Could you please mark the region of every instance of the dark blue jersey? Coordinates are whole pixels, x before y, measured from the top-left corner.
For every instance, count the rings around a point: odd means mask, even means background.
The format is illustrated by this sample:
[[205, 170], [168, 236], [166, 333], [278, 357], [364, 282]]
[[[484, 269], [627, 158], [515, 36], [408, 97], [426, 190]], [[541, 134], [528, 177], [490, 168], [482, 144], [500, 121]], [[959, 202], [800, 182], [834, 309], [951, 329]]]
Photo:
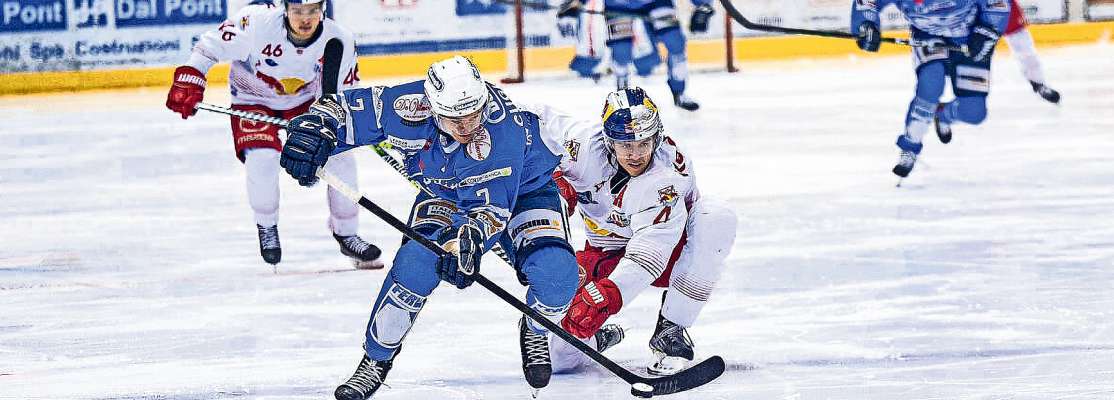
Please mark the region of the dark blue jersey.
[[519, 195], [536, 190], [552, 180], [551, 175], [560, 161], [560, 147], [547, 145], [539, 137], [539, 121], [536, 115], [518, 109], [500, 89], [488, 84], [489, 98], [483, 132], [477, 133], [469, 144], [460, 144], [438, 127], [423, 89], [424, 80], [391, 87], [380, 86], [347, 90], [340, 95], [347, 114], [338, 132], [339, 143], [336, 154], [358, 146], [385, 143], [405, 156], [409, 177], [437, 197], [453, 202], [459, 210], [451, 216], [453, 227], [468, 221], [476, 222], [486, 233], [485, 249], [489, 249], [497, 236], [506, 226]]

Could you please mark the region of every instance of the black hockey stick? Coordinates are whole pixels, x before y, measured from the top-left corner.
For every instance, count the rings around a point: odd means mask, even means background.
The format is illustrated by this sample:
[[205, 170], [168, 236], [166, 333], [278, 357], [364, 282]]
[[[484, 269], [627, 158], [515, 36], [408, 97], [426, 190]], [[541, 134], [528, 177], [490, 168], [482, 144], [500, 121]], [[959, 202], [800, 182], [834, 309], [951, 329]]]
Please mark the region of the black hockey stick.
[[[756, 23], [750, 21], [745, 18], [739, 10], [734, 7], [730, 0], [720, 0], [728, 15], [745, 28], [752, 30], [824, 37], [847, 39], [858, 39], [858, 37], [848, 32], [804, 29], [798, 28], [788, 28]], [[967, 54], [967, 47], [938, 44], [912, 39], [883, 37], [880, 41], [884, 42], [913, 47], [931, 47], [942, 48]]]
[[[596, 10], [590, 10], [583, 8], [583, 4], [579, 4], [573, 9], [578, 9], [580, 13], [600, 15], [615, 17], [628, 17], [641, 18], [645, 19], [650, 17], [648, 15], [632, 12], [614, 11], [604, 10], [600, 11]], [[522, 7], [538, 10], [558, 10], [558, 7], [554, 7], [544, 2], [539, 2], [520, 0], [495, 0], [497, 3], [501, 3], [507, 5], [516, 5], [517, 1], [521, 1]]]
[[322, 95], [338, 93], [341, 84], [339, 77], [340, 66], [343, 56], [343, 43], [337, 38], [332, 38], [326, 44], [323, 56], [322, 83]]
[[[647, 397], [676, 393], [699, 387], [719, 377], [725, 370], [725, 361], [719, 356], [712, 356], [697, 364], [672, 375], [652, 378], [642, 377], [624, 368], [575, 337], [556, 324], [526, 305], [496, 284], [477, 272], [474, 276], [476, 282], [535, 321], [540, 323], [556, 335], [632, 386], [631, 393], [636, 396]], [[430, 241], [331, 174], [323, 168], [319, 168], [316, 175], [344, 196], [368, 210], [406, 236], [422, 245], [439, 256], [444, 256], [448, 253], [439, 246]], [[197, 108], [204, 110], [275, 124], [284, 127], [288, 124], [287, 120], [255, 113], [230, 109], [205, 103], [198, 103]], [[405, 170], [394, 158], [382, 152], [381, 157], [405, 176]], [[378, 153], [383, 151], [376, 146], [371, 146]], [[507, 258], [500, 255], [504, 260], [509, 262]]]

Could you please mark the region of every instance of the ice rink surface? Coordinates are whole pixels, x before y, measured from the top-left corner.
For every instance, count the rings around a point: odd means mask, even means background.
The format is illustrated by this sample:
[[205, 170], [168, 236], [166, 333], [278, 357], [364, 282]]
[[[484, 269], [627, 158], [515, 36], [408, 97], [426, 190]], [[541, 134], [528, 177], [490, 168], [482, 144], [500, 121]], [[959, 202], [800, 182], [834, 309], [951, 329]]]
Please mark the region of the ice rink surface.
[[[695, 164], [702, 192], [731, 202], [741, 217], [737, 242], [722, 280], [692, 333], [699, 359], [718, 353], [728, 361], [728, 371], [712, 384], [668, 399], [1114, 399], [1114, 45], [1098, 44], [1042, 51], [1049, 83], [1064, 94], [1063, 106], [1048, 105], [1032, 93], [1007, 53], [997, 55], [988, 121], [980, 127], [956, 125], [954, 142], [942, 146], [930, 132], [919, 164], [900, 189], [890, 170], [898, 155], [894, 142], [912, 94], [913, 78], [908, 57], [869, 57], [743, 65], [741, 74], [701, 73], [692, 76], [690, 92], [704, 107], [693, 115], [671, 107], [661, 74], [644, 85], [664, 108], [665, 127]], [[328, 233], [324, 188], [304, 189], [283, 177], [280, 228], [285, 255], [276, 275], [260, 258], [241, 168], [232, 151], [227, 116], [203, 114], [185, 122], [164, 108], [165, 88], [0, 98], [0, 395], [4, 399], [321, 399], [349, 376], [359, 360], [364, 327], [384, 271], [352, 271]], [[444, 285], [431, 297], [377, 399], [528, 399], [517, 346], [517, 312], [477, 285], [462, 292]], [[587, 118], [596, 118], [610, 84], [547, 78], [506, 88], [513, 98], [547, 101]], [[612, 319], [627, 327], [627, 340], [606, 353], [627, 367], [641, 369], [652, 360], [647, 346], [660, 296], [649, 291]], [[406, 215], [414, 190], [369, 151], [359, 149], [361, 190], [398, 216]], [[540, 399], [629, 399], [629, 386], [595, 366], [573, 375], [556, 376]], [[401, 236], [365, 212], [360, 233], [392, 255]], [[510, 268], [489, 256], [482, 272], [515, 294], [523, 293]], [[227, 90], [212, 87], [206, 101], [227, 105]]]

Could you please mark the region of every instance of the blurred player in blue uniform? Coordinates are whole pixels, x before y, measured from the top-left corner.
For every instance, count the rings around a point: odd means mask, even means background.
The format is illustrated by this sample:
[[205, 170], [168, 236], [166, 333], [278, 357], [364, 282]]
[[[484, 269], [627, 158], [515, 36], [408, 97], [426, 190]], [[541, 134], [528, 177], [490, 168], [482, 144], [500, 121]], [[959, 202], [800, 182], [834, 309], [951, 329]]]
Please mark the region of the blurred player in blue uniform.
[[[668, 84], [673, 95], [674, 104], [686, 110], [695, 111], [700, 105], [685, 94], [688, 71], [686, 51], [686, 40], [680, 26], [672, 0], [604, 0], [608, 38], [607, 43], [612, 59], [612, 70], [615, 75], [618, 89], [625, 89], [628, 85], [631, 64], [635, 62], [632, 48], [635, 34], [634, 23], [644, 23], [653, 45], [663, 44], [667, 52]], [[694, 33], [707, 32], [710, 17], [715, 13], [711, 4], [712, 0], [691, 0], [695, 7], [691, 16], [689, 28]], [[559, 21], [562, 17], [566, 21], [584, 7], [579, 0], [570, 0], [562, 4], [558, 13]], [[567, 22], [560, 24], [562, 36], [575, 37], [576, 31]]]
[[[405, 337], [428, 297], [442, 280], [462, 289], [470, 285], [479, 269], [481, 256], [497, 243], [507, 252], [523, 282], [528, 284], [525, 304], [556, 322], [563, 316], [578, 285], [578, 268], [568, 238], [558, 190], [551, 176], [560, 159], [562, 144], [539, 137], [538, 116], [519, 110], [501, 90], [483, 81], [474, 64], [460, 56], [432, 64], [426, 79], [391, 87], [381, 86], [348, 90], [339, 95], [321, 98], [308, 112], [290, 121], [290, 133], [280, 164], [303, 185], [312, 185], [329, 156], [355, 147], [386, 142], [404, 154], [410, 179], [422, 186], [412, 208], [408, 224], [418, 232], [443, 246], [452, 256], [441, 258], [415, 241], [407, 241], [400, 247], [376, 300], [366, 331], [365, 355], [353, 376], [336, 390], [337, 399], [367, 399], [381, 386]], [[546, 386], [552, 372], [545, 327], [523, 316], [519, 323], [523, 368], [528, 383], [536, 389]]]
[[[1010, 12], [1009, 0], [853, 0], [851, 19], [851, 32], [858, 36], [857, 45], [865, 51], [877, 51], [880, 44], [879, 11], [888, 5], [894, 5], [910, 20], [912, 39], [936, 45], [913, 48], [913, 56], [917, 80], [915, 96], [911, 102], [906, 115], [904, 132], [896, 139], [901, 155], [892, 173], [904, 178], [910, 173], [923, 146], [922, 138], [933, 123], [941, 143], [949, 143], [952, 137], [951, 124], [957, 121], [977, 125], [984, 121], [987, 115], [986, 97], [990, 89], [990, 65], [995, 45], [1007, 25]], [[945, 103], [939, 103], [945, 84], [945, 78], [950, 78], [955, 100]], [[966, 52], [947, 50], [944, 45], [966, 47]]]

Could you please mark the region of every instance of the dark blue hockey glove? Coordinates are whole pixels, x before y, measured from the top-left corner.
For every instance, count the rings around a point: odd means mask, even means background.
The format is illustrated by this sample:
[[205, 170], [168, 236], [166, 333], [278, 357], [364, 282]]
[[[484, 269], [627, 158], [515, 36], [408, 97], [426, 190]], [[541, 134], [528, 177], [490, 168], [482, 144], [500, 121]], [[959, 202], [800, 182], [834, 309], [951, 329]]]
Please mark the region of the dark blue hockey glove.
[[[439, 243], [450, 250], [448, 255], [441, 257], [438, 273], [441, 279], [461, 289], [468, 287], [474, 282], [474, 274], [480, 272], [480, 260], [482, 256], [483, 237], [481, 229], [472, 223], [466, 223], [458, 227], [446, 227], [439, 236]], [[452, 251], [455, 247], [456, 251]]]
[[970, 59], [977, 63], [987, 62], [992, 54], [995, 46], [1001, 35], [992, 28], [984, 25], [974, 25], [968, 38], [967, 45]]
[[280, 159], [280, 166], [284, 169], [303, 186], [309, 187], [317, 182], [316, 171], [325, 165], [329, 157], [337, 145], [336, 129], [339, 124], [336, 119], [323, 113], [316, 112], [312, 110], [308, 113], [300, 115], [291, 120], [287, 128], [287, 139], [282, 151]]
[[881, 43], [881, 36], [877, 26], [873, 23], [868, 21], [860, 24], [858, 36], [856, 43], [860, 49], [870, 52], [877, 52]]
[[714, 14], [714, 10], [711, 5], [707, 4], [703, 5], [700, 5], [694, 8], [691, 15], [689, 28], [692, 33], [703, 33], [708, 31], [710, 17]]

